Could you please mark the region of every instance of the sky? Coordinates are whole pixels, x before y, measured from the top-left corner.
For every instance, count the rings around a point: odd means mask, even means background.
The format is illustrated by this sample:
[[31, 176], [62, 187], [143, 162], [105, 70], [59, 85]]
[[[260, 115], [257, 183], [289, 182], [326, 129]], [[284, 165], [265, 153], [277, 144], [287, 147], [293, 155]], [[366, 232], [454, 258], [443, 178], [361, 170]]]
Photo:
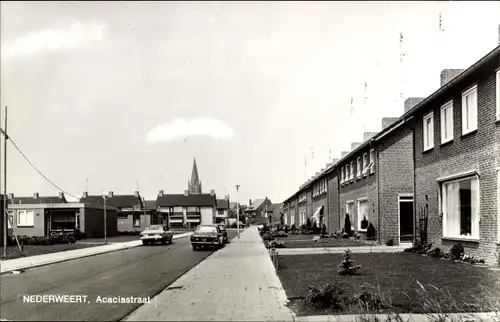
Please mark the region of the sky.
[[[351, 142], [362, 141], [363, 132], [380, 132], [382, 117], [403, 115], [403, 97], [426, 97], [439, 88], [440, 70], [447, 68], [467, 68], [497, 46], [499, 40], [500, 2], [117, 2], [3, 2], [1, 6], [1, 88], [2, 123], [8, 105], [8, 134], [23, 153], [45, 176], [68, 194], [80, 198], [85, 190], [92, 194], [108, 193], [130, 194], [138, 188], [145, 199], [155, 199], [159, 190], [169, 193], [184, 193], [195, 157], [204, 192], [216, 191], [218, 198], [229, 193], [231, 200], [247, 204], [249, 199], [268, 197], [274, 202], [281, 202], [297, 191], [298, 187], [333, 158], [350, 149]], [[55, 195], [60, 191], [41, 176], [9, 142], [8, 146], [7, 191], [18, 196]], [[440, 33], [439, 12], [443, 16]]]

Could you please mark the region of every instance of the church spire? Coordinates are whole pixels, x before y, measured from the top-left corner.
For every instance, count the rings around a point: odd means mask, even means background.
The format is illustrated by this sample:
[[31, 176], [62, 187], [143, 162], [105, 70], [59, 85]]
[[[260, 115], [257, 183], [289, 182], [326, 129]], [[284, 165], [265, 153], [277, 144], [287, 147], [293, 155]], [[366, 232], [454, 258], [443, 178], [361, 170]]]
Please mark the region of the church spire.
[[190, 179], [189, 188], [189, 192], [190, 194], [194, 194], [201, 193], [201, 184], [199, 178], [196, 161], [195, 157], [194, 160], [192, 171], [192, 174]]

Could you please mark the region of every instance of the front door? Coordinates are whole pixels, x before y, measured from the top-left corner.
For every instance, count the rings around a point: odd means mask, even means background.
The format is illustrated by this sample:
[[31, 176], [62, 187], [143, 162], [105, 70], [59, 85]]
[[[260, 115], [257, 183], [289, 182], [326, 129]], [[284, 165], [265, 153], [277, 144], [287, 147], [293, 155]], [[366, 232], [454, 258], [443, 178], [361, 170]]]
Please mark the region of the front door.
[[399, 197], [399, 227], [400, 243], [409, 243], [413, 242], [414, 234], [414, 226], [413, 201], [413, 197]]

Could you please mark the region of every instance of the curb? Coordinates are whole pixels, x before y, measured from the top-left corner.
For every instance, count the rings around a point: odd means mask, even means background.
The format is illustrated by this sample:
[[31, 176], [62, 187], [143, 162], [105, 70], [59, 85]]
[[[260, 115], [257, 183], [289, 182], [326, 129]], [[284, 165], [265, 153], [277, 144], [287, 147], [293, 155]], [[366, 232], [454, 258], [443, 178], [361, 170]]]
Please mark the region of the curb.
[[301, 248], [277, 248], [276, 250], [278, 255], [302, 255], [325, 254], [342, 254], [348, 248], [353, 254], [356, 253], [398, 253], [403, 252], [404, 248], [396, 248], [392, 249], [386, 248], [362, 248], [359, 246], [355, 247], [347, 247], [349, 248], [341, 247], [335, 247], [325, 248], [321, 247]]
[[[456, 321], [493, 321], [497, 322], [500, 321], [500, 313], [496, 312], [478, 312], [476, 313], [446, 313], [418, 314], [406, 313], [397, 315], [403, 321], [412, 322]], [[297, 322], [335, 322], [366, 321], [372, 321], [371, 318], [375, 321], [398, 321], [394, 314], [361, 314], [359, 315], [330, 315], [308, 316], [301, 316], [297, 318]]]
[[[38, 267], [44, 266], [57, 263], [83, 258], [119, 251], [134, 248], [140, 246], [142, 246], [142, 242], [138, 241], [134, 241], [130, 242], [124, 242], [122, 247], [116, 249], [104, 250], [98, 251], [94, 253], [84, 254], [85, 255], [72, 256], [71, 254], [68, 256], [38, 263], [25, 265], [10, 269], [0, 272], [0, 276], [5, 275], [17, 270], [23, 270]], [[192, 235], [192, 232], [184, 234], [174, 235], [173, 240], [188, 237]], [[102, 246], [109, 246], [117, 244], [111, 244], [107, 245]], [[64, 253], [70, 252], [72, 251], [64, 251]], [[36, 255], [39, 256], [44, 256], [42, 255]]]

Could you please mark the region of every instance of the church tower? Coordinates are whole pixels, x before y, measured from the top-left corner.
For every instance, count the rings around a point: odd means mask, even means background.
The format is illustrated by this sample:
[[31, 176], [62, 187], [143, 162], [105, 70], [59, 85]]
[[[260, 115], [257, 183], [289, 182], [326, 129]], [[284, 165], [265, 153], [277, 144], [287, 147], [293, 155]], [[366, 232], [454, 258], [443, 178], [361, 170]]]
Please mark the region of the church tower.
[[196, 159], [194, 159], [191, 178], [188, 182], [188, 193], [191, 194], [201, 194], [202, 192], [202, 185], [200, 179], [199, 181], [199, 177], [196, 163]]

